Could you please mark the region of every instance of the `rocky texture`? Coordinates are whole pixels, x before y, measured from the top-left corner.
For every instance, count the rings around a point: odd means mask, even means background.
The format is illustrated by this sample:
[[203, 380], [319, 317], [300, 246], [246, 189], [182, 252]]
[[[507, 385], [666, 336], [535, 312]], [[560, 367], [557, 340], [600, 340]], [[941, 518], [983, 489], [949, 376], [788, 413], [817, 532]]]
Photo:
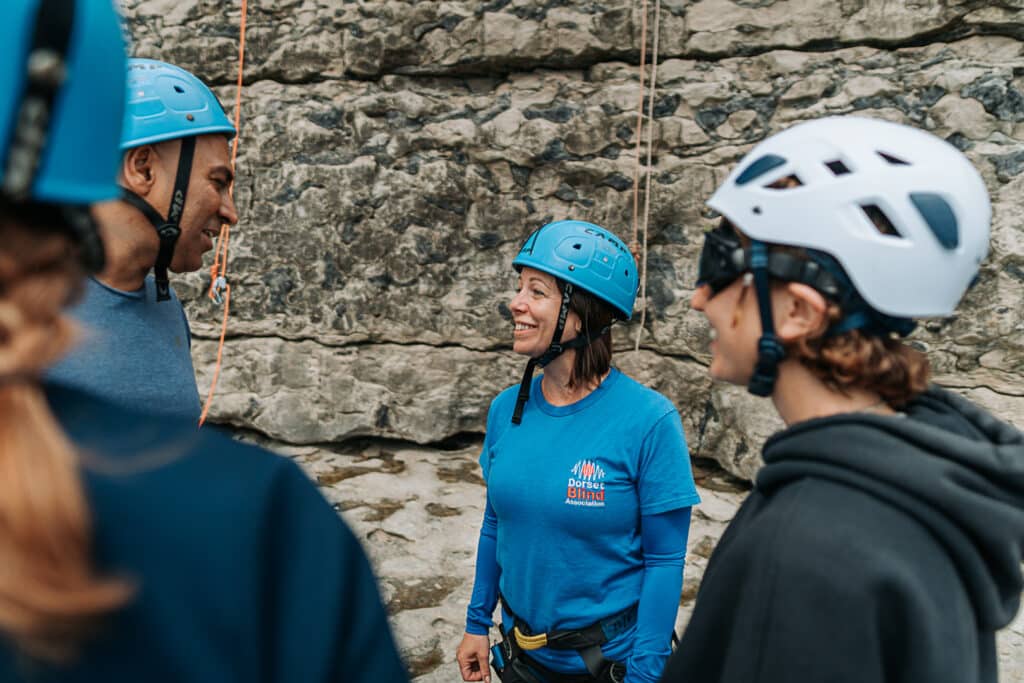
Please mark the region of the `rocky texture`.
[[[460, 679], [453, 655], [464, 630], [465, 612], [472, 586], [476, 547], [485, 494], [476, 459], [481, 445], [477, 441], [447, 450], [412, 448], [400, 443], [375, 443], [363, 448], [333, 449], [285, 447], [286, 451], [300, 461], [364, 543], [379, 576], [382, 595], [403, 654], [417, 683], [452, 683]], [[685, 584], [677, 626], [681, 628], [689, 614], [710, 552], [743, 496], [744, 485], [713, 466], [709, 470], [698, 466], [695, 471], [704, 501], [693, 518]]]
[[[476, 461], [480, 446], [479, 440], [458, 444], [451, 444], [448, 450], [416, 448], [399, 442], [352, 443], [348, 448], [284, 447], [321, 484], [321, 490], [340, 512], [366, 546], [381, 582], [381, 589], [401, 651], [417, 683], [454, 683], [460, 679], [453, 655], [463, 633], [466, 608], [471, 590], [477, 537], [483, 513], [484, 490]], [[693, 470], [703, 502], [695, 511], [689, 539], [684, 584], [676, 626], [680, 633], [688, 620], [707, 561], [720, 536], [742, 500], [746, 485], [720, 470], [710, 459], [697, 459]], [[1024, 612], [1011, 627], [998, 634], [1001, 683], [1021, 683], [1024, 678]]]
[[[237, 189], [242, 223], [234, 233], [231, 258], [232, 318], [212, 420], [273, 437], [278, 448], [294, 448], [364, 538], [374, 556], [405, 652], [422, 681], [455, 680], [450, 658], [460, 630], [482, 497], [471, 451], [456, 448], [483, 432], [488, 399], [520, 376], [522, 361], [509, 354], [509, 263], [523, 237], [551, 218], [578, 217], [604, 224], [628, 239], [632, 237], [641, 16], [638, 2], [623, 0], [483, 0], [475, 2], [280, 0], [251, 4]], [[632, 375], [666, 393], [680, 408], [692, 454], [714, 459], [739, 477], [752, 478], [763, 438], [780, 426], [766, 402], [707, 380], [707, 325], [688, 308], [701, 232], [709, 221], [702, 202], [749, 146], [793, 122], [829, 114], [856, 113], [915, 124], [951, 141], [978, 164], [995, 206], [992, 253], [957, 316], [922, 325], [912, 342], [930, 353], [939, 381], [1024, 427], [1024, 208], [1024, 26], [1021, 0], [958, 0], [947, 2], [864, 0], [664, 0], [660, 19], [658, 93], [653, 109], [653, 167], [645, 316], [617, 333], [617, 361]], [[209, 0], [124, 0], [138, 55], [175, 61], [213, 82], [226, 103], [232, 101], [239, 12], [236, 4]], [[175, 280], [192, 320], [200, 387], [210, 385], [220, 314], [201, 294], [208, 278], [201, 274]], [[702, 525], [693, 534], [687, 595], [738, 494], [705, 495]], [[1020, 681], [1024, 634], [1020, 623], [1000, 641], [1004, 681]], [[402, 440], [370, 454], [358, 447], [364, 437]], [[441, 445], [456, 451], [417, 451], [410, 443]]]
[[[286, 441], [323, 440], [308, 427], [343, 406], [348, 379], [333, 377], [330, 393], [301, 391], [288, 395], [289, 409], [272, 416], [275, 390], [315, 375], [308, 356], [338, 358], [330, 367], [372, 366], [385, 393], [403, 397], [427, 432], [389, 428], [376, 413], [382, 395], [368, 402], [350, 395], [362, 414], [336, 417], [350, 426], [326, 436], [368, 433], [428, 442], [462, 431], [482, 431], [488, 396], [517, 379], [517, 365], [491, 352], [508, 348], [510, 261], [526, 233], [549, 220], [573, 215], [605, 224], [631, 238], [636, 68], [611, 61], [580, 71], [537, 71], [485, 78], [385, 76], [373, 81], [327, 81], [296, 85], [262, 81], [247, 87], [238, 197], [245, 220], [232, 242], [233, 315], [221, 398], [214, 405], [214, 419], [265, 430]], [[1024, 105], [1015, 74], [1024, 67], [1021, 44], [1006, 38], [973, 38], [956, 43], [888, 51], [859, 47], [820, 54], [785, 51], [714, 61], [669, 59], [661, 64], [654, 131], [656, 144], [647, 266], [647, 311], [641, 345], [676, 367], [707, 363], [707, 326], [688, 306], [700, 232], [707, 223], [701, 202], [743, 151], [770, 131], [805, 118], [850, 111], [924, 125], [965, 149], [989, 181], [996, 213], [992, 255], [957, 317], [927, 323], [913, 339], [933, 357], [939, 382], [971, 392], [984, 387], [996, 412], [1021, 424], [1024, 339], [1019, 195], [1024, 171]], [[738, 401], [748, 413], [757, 409], [728, 388], [682, 391], [669, 380], [668, 393], [686, 415], [706, 415], [707, 434], [689, 431], [696, 442], [721, 445], [720, 460], [735, 473], [747, 476], [756, 468], [759, 439], [778, 423], [750, 413], [720, 424], [707, 407]], [[200, 276], [178, 285], [200, 338], [215, 334], [217, 314], [200, 295]], [[249, 369], [261, 353], [260, 366], [274, 366], [257, 392]], [[200, 339], [195, 352], [204, 380], [212, 352], [210, 343]], [[620, 348], [628, 348], [638, 332], [635, 322], [620, 334]], [[428, 380], [437, 402], [417, 400]], [[236, 394], [262, 397], [242, 408], [233, 398]], [[433, 373], [428, 369], [437, 362], [460, 371]]]

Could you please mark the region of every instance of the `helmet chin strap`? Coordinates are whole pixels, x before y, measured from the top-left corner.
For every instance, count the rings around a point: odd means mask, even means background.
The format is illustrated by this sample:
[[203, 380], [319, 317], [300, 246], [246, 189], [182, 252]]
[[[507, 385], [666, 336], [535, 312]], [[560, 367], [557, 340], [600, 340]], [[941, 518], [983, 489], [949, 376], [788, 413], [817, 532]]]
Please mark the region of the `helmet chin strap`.
[[529, 360], [525, 369], [511, 420], [513, 424], [518, 425], [522, 423], [522, 414], [530, 394], [530, 387], [535, 369], [539, 367], [544, 367], [567, 350], [585, 347], [600, 337], [608, 331], [609, 327], [605, 327], [594, 335], [580, 335], [564, 343], [555, 340], [561, 340], [570, 306], [571, 297], [574, 291], [574, 286], [567, 282], [564, 286], [562, 292], [562, 300], [556, 325], [549, 348], [540, 356]]
[[756, 297], [758, 302], [762, 331], [762, 335], [758, 341], [758, 356], [754, 372], [748, 383], [748, 391], [755, 396], [770, 396], [773, 392], [778, 372], [778, 363], [785, 358], [785, 350], [775, 332], [771, 304], [770, 280], [768, 270], [768, 251], [766, 243], [755, 240], [751, 242], [750, 266], [754, 279]]
[[171, 202], [166, 219], [151, 205], [140, 196], [131, 190], [123, 187], [121, 199], [139, 210], [149, 221], [157, 232], [160, 244], [156, 260], [153, 266], [157, 301], [165, 301], [170, 299], [170, 288], [167, 270], [171, 262], [176, 244], [181, 234], [180, 221], [184, 209], [196, 143], [196, 137], [186, 137], [181, 139], [181, 146]]

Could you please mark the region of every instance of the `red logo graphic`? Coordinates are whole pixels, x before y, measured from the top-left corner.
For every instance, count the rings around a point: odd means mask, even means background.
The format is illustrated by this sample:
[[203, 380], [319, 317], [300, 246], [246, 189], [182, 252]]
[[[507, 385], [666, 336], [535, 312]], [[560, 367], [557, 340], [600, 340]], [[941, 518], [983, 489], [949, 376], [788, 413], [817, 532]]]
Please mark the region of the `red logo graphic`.
[[606, 473], [594, 460], [580, 460], [573, 467], [568, 481], [565, 504], [590, 507], [603, 507], [605, 499], [605, 488], [603, 480]]

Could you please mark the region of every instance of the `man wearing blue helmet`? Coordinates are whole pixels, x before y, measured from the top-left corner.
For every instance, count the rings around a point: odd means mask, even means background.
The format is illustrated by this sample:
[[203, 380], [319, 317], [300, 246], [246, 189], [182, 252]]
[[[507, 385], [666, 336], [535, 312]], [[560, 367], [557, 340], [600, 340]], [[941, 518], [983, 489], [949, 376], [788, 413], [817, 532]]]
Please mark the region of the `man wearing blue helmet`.
[[210, 430], [197, 431], [192, 421], [128, 410], [96, 395], [43, 379], [49, 366], [73, 345], [76, 328], [65, 308], [80, 293], [86, 274], [103, 267], [103, 246], [89, 214], [90, 205], [119, 196], [116, 180], [124, 93], [125, 55], [120, 23], [110, 0], [3, 0], [0, 9], [0, 682], [17, 683], [65, 681], [222, 683], [228, 681], [331, 683], [407, 683], [370, 568], [357, 540], [294, 462]]
[[204, 254], [211, 249], [223, 223], [235, 224], [237, 216], [231, 192], [233, 178], [228, 143], [235, 131], [214, 94], [202, 81], [179, 67], [149, 59], [128, 60], [127, 106], [120, 146], [123, 152], [120, 166], [121, 200], [96, 207], [107, 249], [107, 266], [87, 283], [84, 299], [72, 314], [87, 327], [88, 337], [83, 345], [54, 369], [51, 376], [68, 385], [84, 388], [125, 406], [144, 406], [148, 411], [199, 418], [200, 402], [190, 355], [190, 330], [182, 307], [168, 280], [168, 270], [179, 273], [199, 270]]
[[[631, 317], [638, 281], [636, 263], [621, 240], [601, 226], [569, 219], [546, 225], [529, 236], [512, 265], [519, 271], [518, 289], [512, 299], [513, 351], [529, 358], [522, 382], [500, 393], [490, 405], [481, 464], [487, 485], [486, 508], [478, 546], [476, 573], [464, 637], [456, 655], [464, 681], [490, 681], [488, 633], [496, 603], [501, 602], [503, 640], [491, 649], [494, 667], [504, 683], [656, 682], [667, 658], [680, 594], [691, 507], [698, 503], [680, 418], [670, 400], [612, 368], [611, 324]], [[545, 369], [542, 377], [533, 377], [536, 366]]]

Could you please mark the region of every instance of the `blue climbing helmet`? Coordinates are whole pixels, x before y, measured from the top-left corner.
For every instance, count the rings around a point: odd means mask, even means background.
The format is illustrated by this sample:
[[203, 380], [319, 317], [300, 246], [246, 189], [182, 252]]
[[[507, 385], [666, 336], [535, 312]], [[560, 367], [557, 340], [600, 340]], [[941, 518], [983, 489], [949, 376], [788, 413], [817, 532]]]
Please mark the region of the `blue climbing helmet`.
[[120, 157], [118, 145], [124, 107], [125, 53], [120, 20], [110, 0], [4, 0], [0, 5], [0, 21], [6, 27], [0, 49], [0, 189], [6, 200], [17, 202], [39, 202], [80, 207], [71, 230], [100, 246], [91, 219], [83, 224], [84, 205], [117, 197], [116, 175]]
[[181, 143], [175, 181], [166, 217], [139, 195], [126, 188], [122, 188], [121, 198], [141, 212], [153, 226], [159, 238], [160, 246], [153, 268], [157, 302], [170, 300], [170, 287], [167, 272], [181, 231], [180, 222], [184, 210], [197, 136], [220, 133], [232, 139], [237, 131], [228, 119], [217, 97], [201, 80], [182, 68], [157, 60], [134, 58], [128, 61], [127, 103], [120, 149], [127, 150], [145, 145], [180, 139]]
[[589, 222], [574, 220], [561, 220], [543, 226], [530, 235], [512, 264], [518, 269], [529, 267], [547, 273], [590, 293], [609, 304], [616, 312], [616, 316], [626, 321], [631, 318], [639, 281], [636, 262], [624, 242], [609, 231]]
[[562, 220], [542, 226], [528, 237], [512, 265], [518, 270], [529, 267], [556, 277], [561, 289], [561, 305], [549, 347], [539, 358], [530, 358], [524, 372], [512, 417], [512, 424], [519, 425], [522, 420], [522, 414], [529, 397], [531, 380], [536, 367], [544, 367], [567, 350], [582, 348], [605, 335], [610, 327], [588, 334], [581, 334], [562, 344], [561, 340], [573, 293], [578, 288], [607, 303], [619, 319], [627, 320], [631, 318], [639, 280], [635, 259], [622, 241], [612, 233], [594, 224], [576, 220]]
[[128, 61], [128, 98], [121, 141], [121, 150], [168, 140], [214, 133], [220, 133], [232, 138], [236, 132], [217, 97], [200, 79], [180, 67], [153, 59], [133, 58]]

